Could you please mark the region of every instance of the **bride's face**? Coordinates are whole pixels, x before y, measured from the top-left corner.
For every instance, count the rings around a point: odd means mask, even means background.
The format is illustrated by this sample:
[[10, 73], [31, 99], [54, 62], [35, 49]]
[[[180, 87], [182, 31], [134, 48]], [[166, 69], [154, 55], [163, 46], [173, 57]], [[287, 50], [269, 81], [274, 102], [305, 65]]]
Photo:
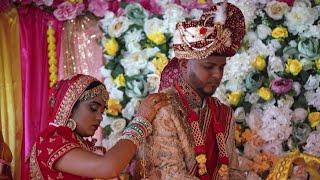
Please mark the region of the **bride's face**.
[[75, 130], [80, 136], [84, 137], [93, 136], [95, 132], [99, 126], [103, 118], [102, 116], [105, 111], [106, 106], [105, 105], [106, 103], [101, 96], [97, 96], [97, 97], [81, 102], [77, 105], [74, 108], [71, 118], [75, 121], [77, 125]]

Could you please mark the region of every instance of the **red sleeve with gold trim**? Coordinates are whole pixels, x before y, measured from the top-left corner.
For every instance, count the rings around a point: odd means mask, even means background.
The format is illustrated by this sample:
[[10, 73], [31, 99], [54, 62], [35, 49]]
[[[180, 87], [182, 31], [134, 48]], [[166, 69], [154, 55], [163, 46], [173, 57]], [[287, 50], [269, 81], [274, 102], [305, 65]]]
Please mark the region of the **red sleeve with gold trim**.
[[75, 148], [79, 148], [81, 147], [71, 129], [66, 127], [49, 127], [47, 131], [38, 138], [37, 145], [37, 157], [39, 164], [42, 164], [39, 166], [45, 166], [52, 170], [53, 170], [54, 164], [55, 163], [64, 155], [71, 150]]

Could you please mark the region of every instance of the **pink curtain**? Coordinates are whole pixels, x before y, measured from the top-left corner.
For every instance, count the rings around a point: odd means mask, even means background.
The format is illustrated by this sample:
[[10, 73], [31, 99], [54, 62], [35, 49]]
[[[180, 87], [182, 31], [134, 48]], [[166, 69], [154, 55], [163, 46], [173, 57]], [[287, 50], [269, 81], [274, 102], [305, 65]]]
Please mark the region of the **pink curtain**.
[[[47, 33], [48, 23], [51, 22], [55, 30], [57, 57], [58, 58], [60, 54], [60, 44], [62, 23], [56, 20], [53, 15], [38, 8], [32, 7], [23, 7], [19, 9], [20, 27], [20, 40], [21, 44], [20, 48], [21, 54], [21, 69], [23, 97], [23, 108], [24, 130], [24, 134], [22, 154], [23, 160], [25, 161], [36, 138], [39, 132], [48, 126], [47, 113], [49, 82], [48, 66], [47, 45]], [[22, 173], [25, 173], [25, 167], [22, 167]], [[26, 174], [22, 174], [22, 177], [27, 177]]]

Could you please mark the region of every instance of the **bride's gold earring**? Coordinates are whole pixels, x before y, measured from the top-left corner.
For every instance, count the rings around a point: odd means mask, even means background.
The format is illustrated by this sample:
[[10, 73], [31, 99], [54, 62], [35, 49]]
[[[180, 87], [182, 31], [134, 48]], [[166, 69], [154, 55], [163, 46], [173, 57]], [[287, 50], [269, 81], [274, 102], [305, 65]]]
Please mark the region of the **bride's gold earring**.
[[75, 121], [74, 120], [70, 118], [70, 119], [67, 120], [66, 125], [68, 127], [73, 131], [75, 130], [77, 125]]

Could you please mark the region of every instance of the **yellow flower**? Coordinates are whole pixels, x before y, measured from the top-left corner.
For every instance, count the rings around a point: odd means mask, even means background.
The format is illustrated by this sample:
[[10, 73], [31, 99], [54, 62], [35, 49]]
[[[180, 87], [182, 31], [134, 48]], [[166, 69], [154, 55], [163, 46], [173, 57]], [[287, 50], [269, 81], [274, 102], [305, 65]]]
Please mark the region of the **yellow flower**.
[[316, 67], [319, 71], [320, 69], [320, 58], [315, 61]]
[[260, 87], [262, 88], [258, 89], [257, 93], [258, 93], [260, 97], [266, 101], [268, 101], [273, 98], [273, 95], [270, 89], [265, 87]]
[[320, 112], [313, 112], [308, 115], [308, 119], [311, 125], [311, 127], [316, 127], [320, 122]]
[[55, 33], [55, 31], [50, 25], [48, 29], [47, 28], [47, 33], [48, 37], [46, 38], [51, 39], [53, 39], [48, 35], [54, 35]]
[[123, 74], [119, 74], [114, 80], [114, 82], [118, 87], [122, 87], [125, 86], [125, 82], [126, 82], [125, 78]]
[[51, 42], [49, 41], [48, 47], [48, 51], [55, 51], [56, 47], [57, 46], [53, 43], [55, 42]]
[[56, 40], [54, 35], [55, 33], [55, 31], [52, 26], [49, 26], [47, 30], [47, 34], [48, 52], [48, 56], [49, 62], [48, 60], [49, 68], [49, 77], [50, 83], [49, 81], [49, 86], [52, 87], [56, 84], [57, 80], [57, 69], [56, 48]]
[[196, 160], [199, 164], [206, 163], [207, 159], [205, 154], [201, 154], [196, 156]]
[[275, 27], [277, 28], [273, 29], [272, 33], [272, 37], [278, 39], [284, 38], [288, 37], [288, 30], [286, 28], [282, 27]]
[[239, 104], [237, 103], [239, 103], [242, 96], [242, 92], [238, 91], [233, 91], [235, 92], [230, 92], [232, 93], [228, 94], [228, 100], [230, 104], [235, 106]]
[[116, 116], [121, 112], [122, 108], [122, 107], [119, 100], [111, 98], [110, 97], [107, 103], [107, 113], [112, 115], [115, 116]]
[[157, 52], [153, 60], [152, 61], [152, 62], [156, 68], [156, 74], [160, 75], [164, 68], [168, 63], [168, 59], [165, 54], [161, 53], [158, 52], [158, 54]]
[[264, 57], [259, 55], [259, 56], [256, 57], [252, 64], [254, 68], [260, 71], [264, 70], [264, 69], [266, 66], [266, 62], [264, 58]]
[[288, 59], [286, 66], [285, 72], [286, 71], [288, 73], [290, 73], [295, 76], [299, 74], [302, 69], [302, 64], [296, 59]]
[[160, 32], [155, 32], [153, 33], [147, 34], [148, 39], [155, 43], [156, 45], [160, 45], [165, 43], [166, 42], [166, 38], [164, 34]]
[[57, 72], [57, 67], [54, 65], [53, 65], [49, 67], [49, 72], [52, 74]]
[[198, 4], [205, 4], [206, 2], [206, 0], [198, 0]]
[[119, 47], [118, 43], [115, 38], [110, 38], [112, 39], [108, 39], [104, 45], [104, 50], [107, 54], [111, 56], [115, 56], [117, 53], [119, 49]]

